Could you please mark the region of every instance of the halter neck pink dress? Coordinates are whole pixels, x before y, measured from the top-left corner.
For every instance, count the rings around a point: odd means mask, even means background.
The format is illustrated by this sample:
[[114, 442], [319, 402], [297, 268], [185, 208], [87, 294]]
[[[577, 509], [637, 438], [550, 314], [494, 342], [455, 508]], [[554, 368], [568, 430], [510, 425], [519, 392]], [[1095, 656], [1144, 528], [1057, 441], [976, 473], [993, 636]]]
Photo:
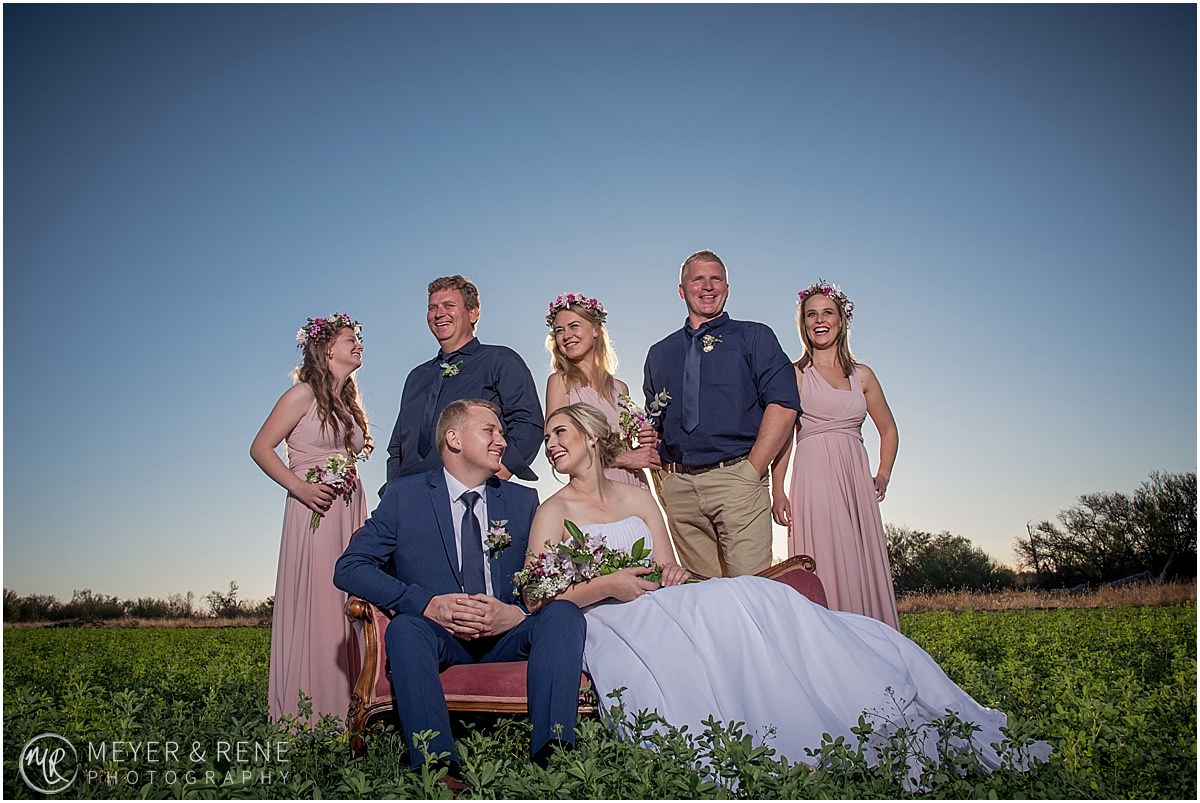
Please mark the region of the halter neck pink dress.
[[[291, 495], [286, 500], [272, 622], [268, 697], [271, 722], [297, 712], [298, 691], [312, 698], [313, 721], [328, 713], [344, 720], [347, 715], [353, 680], [349, 672], [357, 649], [351, 627], [343, 611], [347, 596], [332, 584], [334, 566], [355, 531], [366, 521], [366, 509], [361, 480], [347, 503], [339, 496], [322, 518], [315, 533], [310, 526], [312, 512]], [[341, 438], [322, 428], [315, 402], [286, 439], [288, 467], [303, 479], [308, 469], [323, 463], [330, 455], [347, 452]], [[362, 432], [356, 429], [353, 441], [359, 451], [363, 445]]]
[[[614, 431], [619, 432], [619, 411], [617, 407], [606, 399], [595, 389], [589, 386], [578, 386], [568, 389], [568, 398], [571, 403], [587, 403], [597, 408], [603, 413]], [[605, 476], [612, 481], [648, 488], [644, 471], [614, 467], [605, 469]]]
[[811, 364], [804, 369], [800, 395], [802, 414], [798, 422], [790, 494], [793, 527], [789, 536], [789, 555], [807, 554], [813, 557], [831, 609], [864, 614], [898, 628], [898, 616], [882, 521], [861, 429], [866, 416], [866, 401], [857, 371], [850, 376], [850, 390], [834, 389]]

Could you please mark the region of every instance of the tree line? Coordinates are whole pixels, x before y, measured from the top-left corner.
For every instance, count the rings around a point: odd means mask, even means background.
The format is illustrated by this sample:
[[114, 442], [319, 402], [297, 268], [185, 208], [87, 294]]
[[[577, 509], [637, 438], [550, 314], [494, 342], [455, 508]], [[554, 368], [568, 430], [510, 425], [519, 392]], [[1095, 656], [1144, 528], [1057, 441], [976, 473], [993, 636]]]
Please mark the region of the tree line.
[[1027, 536], [1016, 538], [1015, 547], [1021, 572], [1002, 566], [963, 536], [946, 533], [934, 534], [890, 524], [884, 527], [896, 594], [967, 590], [993, 591], [1017, 588], [1054, 588], [1191, 579], [1196, 577], [1197, 503], [1195, 472], [1177, 473], [1155, 472], [1131, 494], [1116, 492], [1083, 494], [1075, 505], [1059, 512], [1057, 522], [1043, 521], [1027, 527]]
[[238, 599], [238, 584], [231, 580], [228, 591], [212, 591], [198, 602], [192, 592], [171, 595], [165, 600], [149, 597], [125, 600], [94, 592], [90, 589], [76, 590], [70, 602], [63, 602], [51, 595], [34, 594], [23, 597], [10, 589], [4, 588], [3, 614], [5, 622], [76, 622], [111, 621], [125, 619], [198, 619], [213, 618], [270, 619], [273, 607], [273, 596], [259, 603]]

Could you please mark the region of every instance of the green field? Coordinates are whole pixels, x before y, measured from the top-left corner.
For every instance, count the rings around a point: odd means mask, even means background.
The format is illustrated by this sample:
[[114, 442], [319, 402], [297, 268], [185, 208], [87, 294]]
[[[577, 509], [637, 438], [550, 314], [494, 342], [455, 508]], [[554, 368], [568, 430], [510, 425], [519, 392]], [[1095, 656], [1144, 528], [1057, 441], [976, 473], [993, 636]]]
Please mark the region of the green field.
[[[1055, 750], [1051, 762], [1028, 774], [1007, 770], [981, 777], [952, 762], [925, 776], [920, 793], [908, 792], [888, 767], [867, 767], [850, 744], [826, 745], [821, 769], [786, 764], [719, 728], [695, 745], [667, 736], [657, 753], [617, 741], [593, 718], [582, 723], [579, 750], [555, 758], [546, 771], [527, 762], [527, 721], [482, 716], [460, 724], [464, 771], [474, 796], [486, 798], [760, 798], [849, 797], [872, 798], [1196, 798], [1196, 606], [1189, 605], [1078, 610], [906, 614], [902, 618], [903, 631], [928, 650], [955, 680], [982, 703], [1009, 711], [1014, 735], [1050, 740]], [[140, 628], [7, 628], [4, 633], [4, 797], [44, 797], [26, 785], [17, 762], [23, 747], [38, 734], [58, 733], [76, 748], [75, 779], [57, 798], [201, 797], [334, 798], [447, 796], [433, 778], [409, 771], [397, 732], [385, 726], [372, 733], [368, 758], [351, 759], [346, 735], [330, 722], [311, 730], [284, 733], [265, 722], [269, 631], [263, 628], [179, 629]], [[705, 750], [710, 774], [680, 768], [698, 757]], [[36, 784], [40, 766], [26, 768]]]

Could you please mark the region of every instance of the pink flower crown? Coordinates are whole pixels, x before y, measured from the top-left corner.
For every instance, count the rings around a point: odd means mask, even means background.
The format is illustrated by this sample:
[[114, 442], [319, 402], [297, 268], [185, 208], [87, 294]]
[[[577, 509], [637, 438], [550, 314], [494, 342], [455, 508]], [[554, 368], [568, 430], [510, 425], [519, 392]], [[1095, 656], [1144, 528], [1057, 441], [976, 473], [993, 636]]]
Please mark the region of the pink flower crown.
[[854, 304], [845, 294], [838, 285], [829, 283], [822, 279], [818, 279], [816, 283], [812, 284], [798, 293], [798, 307], [802, 307], [805, 300], [810, 296], [820, 294], [834, 300], [841, 306], [847, 322], [852, 321]]
[[567, 293], [558, 296], [550, 303], [546, 320], [547, 326], [553, 329], [555, 316], [558, 312], [571, 306], [580, 306], [593, 312], [599, 319], [601, 323], [605, 322], [607, 313], [603, 305], [598, 299], [586, 297], [581, 294]]
[[357, 338], [361, 341], [361, 323], [354, 321], [345, 313], [335, 313], [323, 318], [308, 318], [307, 323], [298, 330], [296, 337], [298, 348], [303, 349], [309, 342], [330, 337], [342, 328], [352, 328]]

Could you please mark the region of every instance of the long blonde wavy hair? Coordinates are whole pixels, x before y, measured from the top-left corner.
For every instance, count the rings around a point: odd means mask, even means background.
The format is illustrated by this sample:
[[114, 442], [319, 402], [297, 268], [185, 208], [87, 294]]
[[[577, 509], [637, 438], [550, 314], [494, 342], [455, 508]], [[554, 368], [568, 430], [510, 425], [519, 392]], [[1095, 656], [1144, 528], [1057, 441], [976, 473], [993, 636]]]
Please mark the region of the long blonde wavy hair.
[[[595, 379], [595, 388], [605, 399], [614, 404], [616, 400], [614, 376], [618, 362], [610, 343], [605, 323], [595, 311], [578, 304], [573, 304], [563, 308], [576, 314], [596, 327], [598, 336], [591, 354], [592, 369]], [[553, 328], [548, 336], [546, 346], [551, 355], [551, 367], [553, 372], [562, 374], [566, 388], [588, 386], [589, 382], [586, 374], [580, 366], [566, 358], [559, 349]]]

